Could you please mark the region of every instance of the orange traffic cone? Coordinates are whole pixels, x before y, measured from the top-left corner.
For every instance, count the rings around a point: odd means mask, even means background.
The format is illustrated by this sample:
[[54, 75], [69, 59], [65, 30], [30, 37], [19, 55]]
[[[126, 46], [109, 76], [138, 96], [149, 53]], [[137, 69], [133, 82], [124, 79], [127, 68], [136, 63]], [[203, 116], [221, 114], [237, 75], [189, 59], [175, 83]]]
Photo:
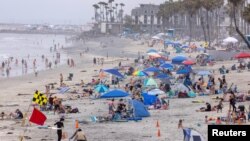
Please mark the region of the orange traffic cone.
[[157, 136], [158, 137], [160, 137], [161, 136], [160, 129], [158, 129]]
[[78, 129], [79, 127], [79, 123], [77, 119], [75, 122], [75, 128]]
[[159, 122], [157, 119], [156, 127], [160, 127]]

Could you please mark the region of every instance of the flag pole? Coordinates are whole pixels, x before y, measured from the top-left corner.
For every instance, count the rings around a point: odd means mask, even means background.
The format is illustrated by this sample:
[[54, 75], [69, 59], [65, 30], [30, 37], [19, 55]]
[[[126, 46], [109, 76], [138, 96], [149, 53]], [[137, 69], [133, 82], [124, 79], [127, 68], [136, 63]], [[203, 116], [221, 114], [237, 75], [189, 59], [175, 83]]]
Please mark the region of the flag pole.
[[[24, 113], [24, 117], [22, 121], [21, 127], [24, 127], [25, 126], [26, 118], [28, 117], [28, 113], [32, 104], [32, 100], [31, 100], [27, 110], [25, 114]], [[28, 126], [27, 125], [23, 132], [23, 135], [21, 135], [20, 140], [20, 141], [24, 141], [24, 136], [27, 130]]]

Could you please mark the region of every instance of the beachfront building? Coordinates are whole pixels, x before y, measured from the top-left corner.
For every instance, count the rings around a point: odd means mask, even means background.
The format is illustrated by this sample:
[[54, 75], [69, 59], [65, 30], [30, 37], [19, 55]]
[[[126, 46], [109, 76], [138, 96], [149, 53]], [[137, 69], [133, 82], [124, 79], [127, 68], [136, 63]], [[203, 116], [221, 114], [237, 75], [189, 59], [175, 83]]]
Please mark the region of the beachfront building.
[[162, 24], [161, 19], [160, 17], [157, 17], [157, 14], [159, 10], [159, 5], [149, 4], [141, 4], [140, 7], [137, 7], [132, 10], [131, 15], [133, 20], [133, 24], [135, 25], [139, 25], [141, 31], [145, 31], [153, 33], [153, 32], [160, 31], [161, 25]]

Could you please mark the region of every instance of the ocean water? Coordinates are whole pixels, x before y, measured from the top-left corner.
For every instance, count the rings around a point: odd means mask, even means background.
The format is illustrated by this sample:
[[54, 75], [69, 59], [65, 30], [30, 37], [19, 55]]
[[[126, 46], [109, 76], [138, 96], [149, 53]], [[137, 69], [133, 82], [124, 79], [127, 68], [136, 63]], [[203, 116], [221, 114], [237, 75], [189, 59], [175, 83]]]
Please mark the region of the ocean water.
[[[9, 77], [13, 77], [27, 74], [32, 73], [38, 72], [42, 70], [50, 69], [48, 66], [48, 63], [51, 62], [51, 69], [58, 66], [64, 64], [68, 58], [66, 54], [61, 50], [71, 45], [65, 41], [67, 37], [63, 35], [59, 35], [33, 34], [0, 34], [0, 79], [6, 77], [7, 77], [7, 68], [9, 71]], [[26, 61], [28, 65], [22, 64], [22, 60]], [[56, 57], [60, 53], [60, 59]], [[48, 61], [46, 66], [46, 64], [46, 57]], [[4, 63], [4, 69], [3, 66], [3, 61]], [[41, 57], [44, 56], [44, 58]], [[35, 66], [34, 64], [35, 61]]]

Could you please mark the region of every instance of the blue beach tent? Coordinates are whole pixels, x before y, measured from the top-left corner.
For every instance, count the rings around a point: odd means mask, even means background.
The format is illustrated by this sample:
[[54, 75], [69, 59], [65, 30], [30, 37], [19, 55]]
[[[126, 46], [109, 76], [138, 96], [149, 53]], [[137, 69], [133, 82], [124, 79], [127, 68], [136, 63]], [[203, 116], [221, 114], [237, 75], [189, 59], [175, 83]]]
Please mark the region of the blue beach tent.
[[145, 105], [141, 102], [137, 100], [131, 100], [133, 108], [133, 111], [134, 117], [149, 117], [150, 115], [150, 114], [147, 109]]
[[114, 90], [112, 90], [108, 92], [103, 94], [103, 95], [100, 96], [100, 98], [117, 98], [129, 96], [130, 95], [126, 92], [122, 90], [116, 89]]

